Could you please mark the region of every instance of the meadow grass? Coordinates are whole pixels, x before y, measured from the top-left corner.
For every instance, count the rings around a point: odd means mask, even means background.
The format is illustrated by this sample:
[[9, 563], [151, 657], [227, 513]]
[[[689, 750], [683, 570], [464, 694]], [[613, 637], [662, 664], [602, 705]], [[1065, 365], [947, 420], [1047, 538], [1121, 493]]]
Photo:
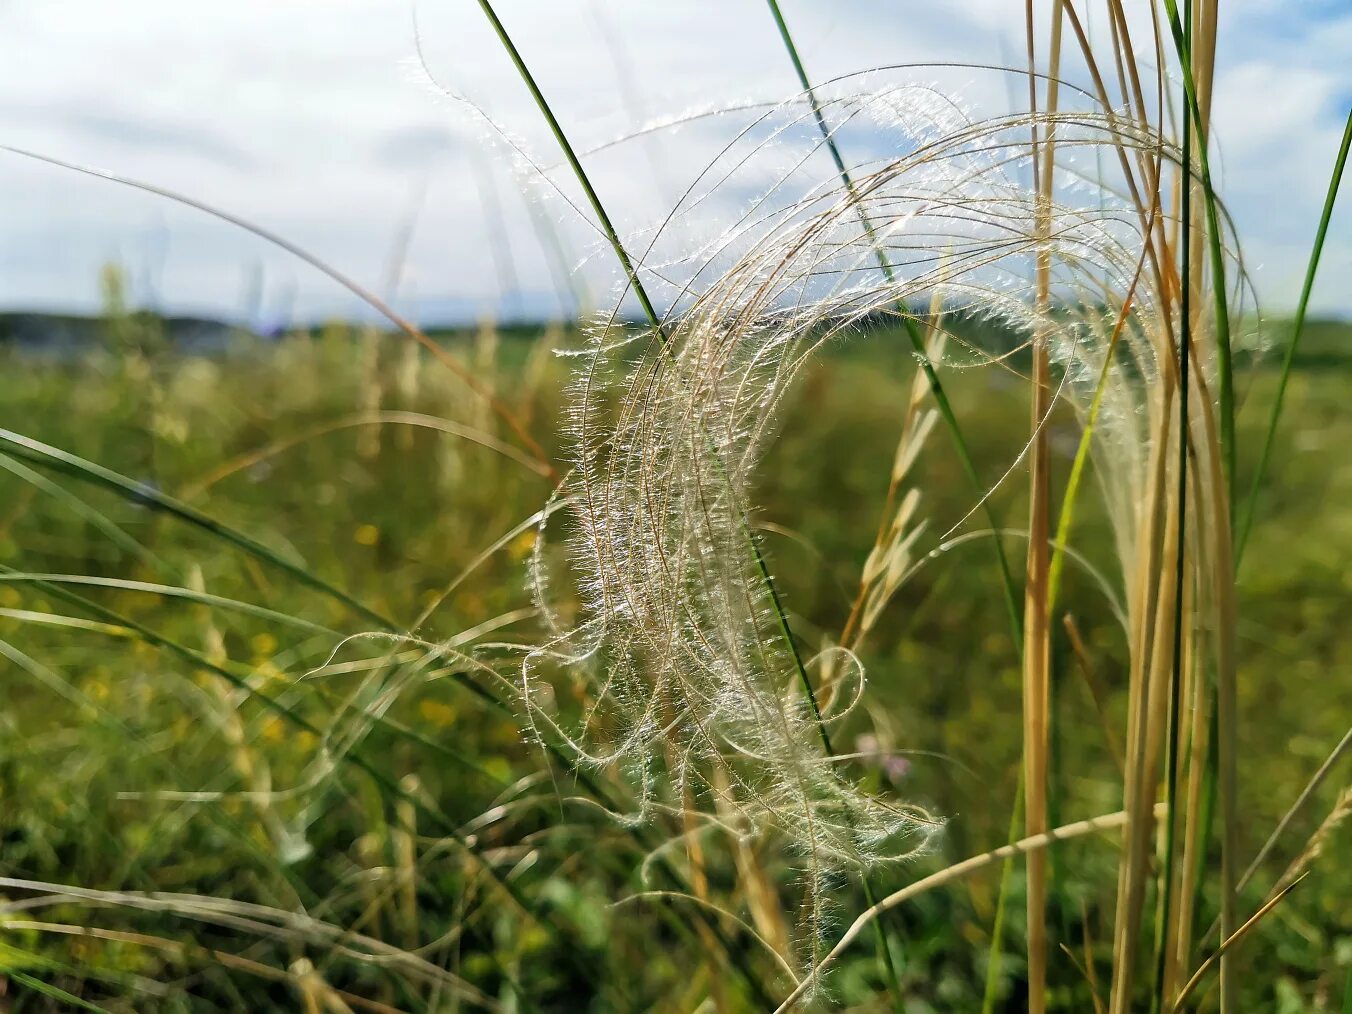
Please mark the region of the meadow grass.
[[[643, 890], [671, 890], [644, 860], [652, 848], [686, 870], [680, 816], [656, 817], [643, 843], [584, 803], [560, 813], [558, 799], [581, 793], [566, 769], [523, 740], [517, 720], [453, 681], [446, 663], [425, 646], [355, 641], [330, 660], [338, 634], [369, 629], [342, 604], [250, 562], [227, 543], [116, 496], [63, 480], [70, 502], [26, 482], [5, 483], [3, 563], [21, 574], [83, 576], [79, 595], [190, 648], [292, 707], [339, 742], [360, 690], [366, 703], [398, 687], [362, 745], [394, 782], [416, 775], [418, 793], [471, 832], [520, 889], [567, 923], [558, 942], [494, 891], [467, 853], [451, 851], [443, 830], [416, 820], [417, 850], [401, 844], [409, 806], [355, 772], [307, 782], [324, 745], [205, 671], [151, 648], [127, 626], [97, 620], [27, 579], [0, 582], [14, 702], [6, 734], [7, 877], [114, 892], [175, 892], [322, 916], [324, 922], [408, 949], [410, 928], [435, 961], [500, 999], [517, 983], [540, 1006], [586, 995], [593, 1006], [680, 1008], [718, 980], [731, 1008], [758, 1006], [719, 950], [773, 987], [784, 973], [735, 923], [723, 922], [723, 944], [672, 928], [661, 911], [690, 929], [694, 913], [670, 898], [613, 903]], [[244, 337], [230, 356], [43, 362], [11, 352], [5, 423], [188, 500], [404, 624], [440, 602], [418, 631], [432, 645], [502, 622], [485, 640], [530, 622], [524, 570], [546, 477], [484, 445], [404, 419], [470, 420], [458, 381], [423, 363], [414, 402], [387, 404], [374, 451], [350, 419], [365, 384], [360, 333], [337, 327], [267, 345]], [[870, 667], [868, 707], [835, 735], [872, 791], [902, 793], [951, 818], [931, 854], [880, 879], [885, 894], [1001, 843], [1019, 764], [1017, 656], [982, 547], [968, 540], [923, 563], [860, 648]], [[1321, 325], [1288, 380], [1291, 425], [1277, 433], [1274, 478], [1259, 505], [1273, 523], [1255, 528], [1241, 635], [1252, 674], [1240, 696], [1250, 750], [1243, 768], [1246, 855], [1252, 856], [1342, 734], [1335, 671], [1348, 660], [1335, 622], [1345, 590], [1338, 564], [1345, 477], [1320, 462], [1351, 424], [1341, 412], [1345, 370], [1326, 360], [1346, 332]], [[887, 490], [877, 476], [918, 373], [885, 331], [823, 358], [791, 400], [759, 491], [761, 532], [798, 630], [809, 644], [844, 626]], [[50, 912], [10, 911], [11, 968], [109, 1007], [174, 1001], [298, 1005], [297, 960], [312, 961], [324, 986], [404, 1009], [435, 1005], [432, 988], [402, 967], [332, 943], [301, 925], [261, 938], [255, 921], [193, 928], [184, 914], [82, 906], [53, 896]], [[1121, 762], [1110, 750], [1127, 701], [1116, 622], [1093, 577], [1073, 562], [1063, 579], [1098, 687], [1071, 669], [1057, 692], [1065, 821], [1112, 810]], [[911, 1008], [959, 1009], [980, 1003], [999, 879], [990, 867], [888, 913], [900, 981]], [[1352, 885], [1332, 845], [1247, 955], [1246, 991], [1256, 1005], [1334, 1003], [1343, 972], [1338, 901]], [[1074, 953], [1049, 969], [1052, 1005], [1072, 1010], [1088, 1002], [1086, 962], [1106, 977], [1113, 847], [1092, 837], [1062, 845], [1055, 931]], [[716, 829], [700, 834], [706, 895], [784, 947], [793, 931], [794, 859], [762, 835], [740, 844]], [[979, 464], [998, 470], [1020, 407], [1012, 392], [978, 371], [956, 378], [953, 392]], [[504, 337], [494, 369], [521, 411], [542, 422], [561, 412], [559, 365], [533, 366], [534, 337]], [[960, 517], [971, 505], [961, 465], [931, 441], [914, 462], [932, 518]], [[1318, 787], [1245, 893], [1257, 903], [1336, 803], [1337, 776]], [[864, 1003], [883, 983], [867, 947], [840, 957], [829, 994], [844, 1005]], [[997, 998], [1023, 989], [1022, 963], [1014, 949], [1002, 959]], [[563, 956], [582, 934], [598, 983], [586, 982]], [[1086, 499], [1081, 539], [1102, 544], [1107, 518]], [[1076, 430], [1067, 418], [1051, 433], [1058, 462], [1070, 463]], [[1250, 375], [1246, 398], [1270, 397], [1281, 375], [1271, 368]], [[391, 391], [402, 356], [387, 346], [378, 375]], [[867, 902], [842, 886], [836, 903], [851, 919]], [[1011, 910], [1006, 949], [1022, 941], [1021, 921]], [[617, 808], [632, 790], [603, 777]], [[142, 394], [150, 381], [163, 393], [149, 414]], [[178, 587], [172, 598], [130, 582]], [[1012, 490], [995, 507], [1019, 510]], [[469, 334], [449, 346], [472, 355]], [[1241, 437], [1261, 430], [1241, 416]]]
[[[120, 180], [248, 229], [329, 274], [398, 329], [330, 327], [265, 342], [246, 332], [212, 357], [175, 351], [156, 317], [128, 309], [110, 272], [102, 348], [70, 362], [6, 351], [0, 513], [0, 651], [16, 685], [4, 730], [3, 967], [24, 1007], [158, 1008], [744, 1010], [800, 1005], [946, 1010], [1333, 1009], [1345, 992], [1347, 865], [1329, 861], [1351, 808], [1338, 770], [1349, 741], [1335, 605], [1346, 593], [1335, 550], [1346, 541], [1334, 459], [1346, 365], [1338, 328], [1304, 320], [1352, 131], [1338, 154], [1294, 325], [1260, 324], [1208, 156], [1217, 5], [1162, 3], [1146, 39], [1109, 0], [1110, 40], [1094, 45], [1074, 4], [1056, 0], [1044, 25], [1028, 5], [1027, 67], [976, 71], [1027, 81], [1027, 108], [982, 119], [899, 72], [814, 83], [777, 2], [767, 10], [803, 93], [759, 110], [651, 235], [625, 237], [492, 4], [479, 2], [550, 130], [643, 318], [626, 323], [619, 305], [581, 329], [428, 335], [362, 286], [266, 229], [148, 183]], [[668, 236], [762, 158], [793, 166], [711, 247], [672, 260]], [[849, 129], [864, 124], [910, 138], [897, 155], [851, 162]], [[1286, 347], [1280, 363], [1249, 354], [1266, 339]], [[804, 169], [829, 155], [834, 177]]]

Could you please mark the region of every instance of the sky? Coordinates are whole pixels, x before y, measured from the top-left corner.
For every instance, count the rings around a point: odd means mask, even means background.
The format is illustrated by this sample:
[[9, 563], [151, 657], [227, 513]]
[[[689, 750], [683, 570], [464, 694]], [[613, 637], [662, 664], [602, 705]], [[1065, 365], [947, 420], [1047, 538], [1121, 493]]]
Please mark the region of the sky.
[[[0, 143], [143, 181], [190, 197], [287, 238], [425, 322], [556, 315], [580, 298], [602, 306], [619, 279], [593, 227], [568, 205], [580, 197], [559, 166], [557, 149], [474, 0], [67, 0], [45, 3], [0, 0]], [[134, 302], [159, 309], [229, 318], [267, 327], [327, 316], [362, 316], [358, 301], [318, 271], [239, 228], [171, 200], [0, 151], [0, 309], [97, 310], [100, 268], [113, 260], [125, 266]], [[1224, 0], [1214, 119], [1219, 186], [1233, 213], [1263, 310], [1277, 315], [1293, 308], [1352, 92], [1352, 5], [1342, 0]], [[798, 85], [762, 0], [551, 0], [498, 0], [497, 9], [577, 148], [586, 151], [681, 113], [790, 97]], [[781, 0], [810, 75], [819, 81], [879, 66], [952, 62], [1009, 64], [1022, 59], [1022, 8], [1016, 0]], [[584, 157], [615, 220], [626, 233], [658, 222], [693, 176], [739, 125], [727, 116], [655, 133]], [[1319, 314], [1352, 317], [1352, 200], [1350, 195], [1335, 215], [1312, 307]], [[979, 71], [920, 67], [899, 72], [942, 87], [975, 115], [1004, 112], [1012, 101], [1007, 83]], [[1080, 1], [1092, 37], [1107, 34], [1103, 3]]]

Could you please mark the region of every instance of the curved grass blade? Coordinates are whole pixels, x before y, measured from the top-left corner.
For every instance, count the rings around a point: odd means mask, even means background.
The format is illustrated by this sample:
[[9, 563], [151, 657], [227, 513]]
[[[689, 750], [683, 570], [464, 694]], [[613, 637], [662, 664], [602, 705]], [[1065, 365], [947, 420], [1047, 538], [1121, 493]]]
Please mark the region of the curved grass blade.
[[[413, 794], [354, 748], [332, 755], [336, 763], [348, 765], [366, 775], [388, 796], [407, 804], [438, 827], [461, 851], [475, 862], [528, 918], [563, 938], [567, 934], [552, 912], [537, 910], [508, 877], [499, 872], [471, 840], [462, 835], [456, 822], [438, 807]], [[196, 668], [206, 670], [223, 679], [299, 730], [323, 740], [324, 732], [290, 706], [250, 685], [247, 680], [196, 651], [102, 605], [54, 584], [34, 582], [49, 594], [63, 599], [105, 621], [130, 629], [144, 642]], [[599, 988], [594, 970], [570, 950], [570, 960], [581, 977]]]
[[[895, 306], [911, 344], [913, 353], [922, 371], [952, 440], [964, 474], [982, 500], [982, 505], [991, 529], [997, 532], [1002, 528], [996, 521], [986, 496], [987, 489], [980, 479], [959, 422], [926, 350], [924, 339], [913, 314], [902, 301]], [[854, 181], [847, 168], [835, 138], [829, 129], [786, 22], [776, 0], [766, 0], [804, 92], [808, 98], [814, 118], [844, 186], [858, 207], [861, 224], [872, 242], [879, 267], [890, 284], [895, 281], [895, 272], [877, 235], [874, 225], [859, 201]], [[1017, 603], [1019, 597], [1002, 541], [997, 537], [991, 540], [1001, 578], [1006, 608], [1016, 644], [1022, 642], [1022, 620]]]
[[0, 446], [5, 446], [12, 455], [80, 480], [112, 490], [132, 502], [172, 516], [209, 533], [282, 570], [308, 586], [339, 602], [357, 614], [387, 630], [397, 629], [393, 622], [317, 576], [302, 566], [285, 558], [257, 541], [208, 515], [146, 484], [135, 481], [112, 470], [55, 447], [0, 427]]
[[[1025, 855], [1034, 851], [1045, 850], [1057, 843], [1104, 831], [1116, 830], [1128, 824], [1127, 811], [1118, 811], [1065, 825], [1003, 845], [991, 851], [972, 856], [920, 879], [887, 896], [876, 905], [857, 916], [840, 937], [831, 950], [775, 1010], [775, 1014], [785, 1014], [858, 937], [868, 923], [876, 919], [884, 912], [920, 895], [967, 877], [1010, 855]], [[1163, 814], [1163, 804], [1156, 804], [1155, 813]]]
[[1302, 333], [1309, 301], [1333, 210], [1352, 143], [1352, 110], [1349, 110], [1347, 122], [1331, 176], [1320, 220], [1317, 228], [1289, 342], [1284, 356], [1278, 385], [1260, 453], [1246, 503], [1236, 547], [1236, 567], [1242, 557], [1255, 515], [1257, 498], [1263, 481], [1283, 406], [1287, 386]]
[[1225, 955], [1251, 931], [1261, 919], [1286, 897], [1309, 873], [1305, 873], [1287, 885], [1277, 894], [1266, 902], [1260, 909], [1225, 940], [1217, 950], [1202, 963], [1174, 1000], [1170, 1010], [1170, 1014], [1181, 1010], [1185, 1001], [1203, 980], [1214, 965], [1223, 960]]
[[112, 543], [127, 552], [151, 564], [160, 563], [152, 552], [104, 515], [64, 488], [43, 475], [5, 454], [0, 454], [0, 467], [19, 477], [36, 489], [59, 501], [102, 533]]
[[34, 573], [7, 571], [0, 574], [0, 584], [8, 583], [25, 584], [38, 583], [80, 585], [146, 593], [162, 597], [182, 599], [206, 606], [226, 609], [275, 623], [299, 628], [313, 633], [337, 635], [337, 630], [245, 601], [233, 599], [187, 588], [146, 582], [89, 575]]

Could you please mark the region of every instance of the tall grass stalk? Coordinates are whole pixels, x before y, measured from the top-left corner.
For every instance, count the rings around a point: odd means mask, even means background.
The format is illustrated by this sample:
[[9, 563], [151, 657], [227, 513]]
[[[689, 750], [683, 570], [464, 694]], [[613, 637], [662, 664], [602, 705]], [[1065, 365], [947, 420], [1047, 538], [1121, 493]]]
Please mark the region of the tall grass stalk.
[[[479, 5], [535, 102], [587, 199], [650, 325], [664, 347], [669, 340], [664, 323], [647, 291], [632, 259], [562, 127], [489, 0], [479, 0]], [[759, 543], [743, 517], [741, 523], [763, 585], [768, 596], [786, 648], [792, 656], [804, 695], [810, 706], [826, 756], [830, 759], [834, 754], [812, 683], [802, 659], [785, 611]], [[885, 936], [879, 935], [879, 945], [882, 959], [895, 997], [900, 1003], [900, 988]], [[871, 895], [871, 889], [864, 877], [864, 890]]]
[[[1054, 402], [1047, 336], [1033, 334], [1033, 362], [1031, 410], [1030, 512], [1023, 629], [1023, 800], [1025, 836], [1034, 837], [1048, 830], [1051, 701], [1050, 538], [1050, 465], [1047, 423]], [[1028, 991], [1029, 1011], [1038, 1014], [1045, 1010], [1048, 951], [1047, 926], [1047, 855], [1039, 849], [1026, 856]], [[1046, 137], [1040, 140], [1037, 120], [1032, 124], [1032, 157], [1035, 168], [1034, 183], [1038, 198], [1035, 303], [1039, 318], [1048, 314], [1051, 296], [1050, 208], [1054, 183], [1055, 157], [1054, 128], [1049, 125]], [[1048, 118], [1053, 121], [1058, 108], [1063, 16], [1063, 0], [1054, 0], [1045, 105]], [[1037, 111], [1031, 0], [1027, 10], [1030, 97], [1033, 111]]]
[[[130, 562], [131, 578], [0, 565], [1, 619], [64, 635], [100, 635], [194, 674], [180, 683], [219, 730], [228, 760], [200, 798], [246, 800], [245, 821], [214, 815], [224, 834], [283, 887], [281, 905], [166, 891], [138, 852], [113, 867], [140, 890], [109, 891], [7, 875], [0, 886], [37, 895], [0, 903], [4, 929], [208, 960], [292, 990], [306, 1010], [497, 1004], [460, 965], [466, 947], [513, 1007], [534, 1007], [528, 958], [561, 947], [561, 980], [629, 1010], [655, 1003], [644, 975], [608, 977], [573, 940], [598, 926], [616, 953], [627, 946], [588, 895], [606, 884], [661, 906], [659, 918], [704, 966], [677, 986], [675, 1004], [789, 1009], [810, 998], [861, 935], [872, 934], [885, 987], [899, 1009], [904, 988], [882, 920], [897, 907], [968, 877], [1002, 867], [982, 1004], [995, 1010], [1015, 864], [1025, 868], [1026, 1008], [1042, 1013], [1066, 992], [1112, 1014], [1203, 1005], [1215, 980], [1222, 1014], [1240, 1010], [1247, 987], [1234, 952], [1259, 932], [1352, 814], [1346, 790], [1249, 919], [1240, 920], [1239, 897], [1352, 743], [1342, 738], [1240, 874], [1236, 585], [1352, 139], [1352, 114], [1342, 137], [1247, 497], [1239, 509], [1234, 336], [1243, 324], [1248, 287], [1209, 155], [1219, 9], [1216, 0], [1151, 3], [1148, 42], [1119, 0], [1105, 0], [1111, 44], [1094, 47], [1083, 4], [1052, 0], [1044, 27], [1025, 3], [1027, 66], [999, 71], [1028, 84], [1027, 109], [977, 119], [931, 87], [894, 87], [883, 72], [813, 83], [777, 0], [766, 0], [802, 93], [777, 106], [741, 106], [749, 121], [696, 179], [641, 257], [615, 224], [579, 155], [489, 0], [478, 5], [539, 110], [649, 326], [599, 325], [577, 353], [562, 440], [573, 466], [563, 475], [531, 432], [554, 330], [531, 347], [521, 389], [505, 378], [514, 347], [486, 320], [466, 364], [371, 292], [272, 232], [163, 189], [11, 148], [5, 150], [158, 193], [236, 224], [317, 266], [411, 336], [391, 409], [374, 327], [365, 332], [355, 411], [228, 454], [175, 495], [52, 444], [0, 429], [0, 468], [28, 490], [0, 531], [48, 501]], [[940, 867], [885, 896], [876, 873], [922, 852], [940, 821], [848, 769], [842, 729], [866, 692], [863, 644], [880, 640], [906, 580], [957, 542], [989, 536], [1010, 632], [1021, 650], [1018, 778], [1007, 844]], [[436, 432], [491, 454], [485, 485], [520, 465], [527, 482], [551, 481], [548, 503], [490, 522], [498, 537], [449, 583], [439, 573], [405, 629], [386, 589], [344, 581], [195, 504], [217, 483], [262, 471], [290, 449], [356, 429], [359, 466], [371, 474]], [[879, 319], [898, 320], [915, 356], [881, 516], [839, 637], [813, 656], [752, 523], [758, 464], [795, 380], [821, 348]], [[244, 704], [320, 745], [288, 798], [306, 798], [307, 820], [344, 791], [359, 814], [334, 895], [318, 899], [299, 873], [271, 756], [252, 734]], [[958, 343], [1018, 381], [1030, 409], [1026, 442], [995, 490], [979, 478], [975, 434], [938, 377]], [[1061, 824], [1085, 803], [1062, 751], [1062, 693], [1053, 715], [1053, 665], [1072, 654], [1083, 668], [1111, 762], [1098, 795], [1121, 790], [1121, 811]], [[499, 769], [389, 710], [413, 686], [445, 690], [538, 749], [538, 770]], [[251, 933], [292, 949], [280, 968], [216, 947], [15, 915], [53, 904], [123, 907]], [[914, 466], [939, 420], [991, 530], [941, 543], [926, 557]], [[1118, 619], [1124, 734], [1109, 726], [1117, 706], [1091, 673], [1115, 656], [1080, 634], [1077, 576], [1089, 477], [1100, 487], [1108, 536], [1087, 565]], [[334, 657], [274, 690], [275, 638], [252, 669], [230, 657], [235, 622], [304, 637], [287, 665], [341, 639], [351, 621], [375, 626], [373, 658]], [[712, 244], [665, 259], [671, 224], [745, 182], [756, 157], [801, 145]], [[529, 608], [464, 606], [464, 628], [442, 643], [407, 632], [460, 609], [466, 577], [503, 552], [531, 573]], [[0, 640], [0, 655], [103, 732], [148, 753], [153, 742], [52, 664]], [[1083, 963], [1073, 954], [1066, 870], [1103, 833], [1121, 834], [1103, 904], [1081, 906]], [[182, 588], [170, 518], [247, 568], [261, 602], [243, 601], [194, 558]], [[991, 494], [1027, 464], [1028, 528], [1021, 606]], [[479, 398], [457, 419], [414, 411], [434, 390], [418, 369], [420, 349], [444, 363]], [[6, 975], [55, 1004], [92, 1004], [29, 973], [70, 975], [75, 966], [27, 964], [5, 950]], [[438, 940], [429, 864], [452, 856], [455, 924]], [[844, 140], [855, 126], [900, 128], [905, 142], [856, 165]], [[480, 815], [446, 812], [439, 766], [494, 798]], [[407, 561], [365, 523], [358, 539], [393, 585]], [[148, 512], [148, 530], [80, 499], [64, 479]], [[997, 322], [1024, 345], [990, 349], [961, 335], [969, 320]], [[1073, 415], [1079, 427], [1058, 507], [1057, 430]], [[181, 636], [138, 603], [179, 604], [193, 622]], [[362, 962], [376, 1000], [344, 989], [340, 959]], [[299, 591], [331, 610], [323, 624], [281, 606]], [[865, 899], [833, 941], [829, 901]], [[439, 458], [440, 487], [467, 486], [459, 459]], [[340, 927], [319, 910], [352, 900], [359, 914]], [[156, 386], [148, 428], [166, 422], [170, 398]], [[148, 372], [130, 338], [120, 379]], [[553, 514], [569, 517], [566, 545], [546, 545]], [[524, 878], [534, 866], [557, 862], [538, 895]], [[163, 792], [167, 823], [195, 796]], [[809, 178], [826, 150], [835, 178]], [[449, 731], [457, 709], [428, 701]], [[1095, 910], [1112, 926], [1101, 955]], [[876, 713], [880, 738], [904, 723]], [[1219, 869], [1211, 843], [1213, 809], [1219, 817]], [[125, 693], [147, 685], [138, 665]]]
[[[897, 281], [894, 269], [869, 215], [859, 198], [856, 187], [836, 140], [824, 117], [821, 107], [777, 0], [766, 0], [812, 113], [813, 117], [846, 191], [857, 205], [860, 221], [872, 244], [880, 270], [889, 283]], [[893, 304], [912, 346], [912, 350], [950, 436], [966, 477], [981, 500], [981, 505], [992, 531], [998, 533], [1000, 526], [996, 521], [986, 495], [988, 488], [979, 476], [958, 419], [934, 366], [934, 358], [911, 311], [902, 300]], [[1018, 595], [1012, 572], [1001, 538], [996, 534], [990, 539], [1015, 643], [1022, 639], [1022, 624], [1017, 603]]]

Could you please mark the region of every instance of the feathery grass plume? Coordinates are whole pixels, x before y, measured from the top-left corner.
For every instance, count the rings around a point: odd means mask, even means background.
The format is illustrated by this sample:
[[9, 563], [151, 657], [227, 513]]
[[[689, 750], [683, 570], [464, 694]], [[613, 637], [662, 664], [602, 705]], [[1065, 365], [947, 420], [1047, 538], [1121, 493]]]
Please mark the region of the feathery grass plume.
[[[863, 794], [825, 756], [813, 709], [795, 683], [796, 646], [787, 643], [757, 563], [749, 526], [756, 472], [787, 390], [818, 349], [898, 305], [915, 305], [941, 290], [950, 314], [994, 319], [1037, 341], [1062, 374], [1055, 393], [1086, 410], [1100, 374], [1109, 374], [1096, 440], [1125, 558], [1132, 558], [1154, 435], [1144, 422], [1171, 343], [1167, 307], [1153, 290], [1125, 297], [1145, 253], [1142, 220], [1130, 202], [1065, 166], [1105, 145], [1175, 159], [1176, 151], [1150, 127], [1098, 107], [1087, 94], [1065, 86], [1070, 98], [1056, 113], [973, 119], [930, 86], [886, 81], [879, 72], [833, 81], [815, 91], [832, 124], [887, 132], [889, 155], [849, 168], [853, 186], [813, 179], [807, 158], [824, 143], [801, 97], [757, 114], [695, 182], [663, 228], [652, 234], [639, 270], [673, 286], [662, 333], [618, 327], [618, 312], [595, 329], [575, 378], [571, 436], [575, 467], [562, 488], [574, 498], [571, 562], [587, 611], [522, 667], [526, 697], [545, 685], [540, 670], [547, 660], [570, 659], [591, 678], [590, 706], [577, 727], [563, 730], [586, 765], [628, 764], [648, 806], [675, 807], [658, 796], [656, 766], [670, 756], [673, 779], [736, 810], [749, 829], [775, 828], [802, 856], [807, 875], [806, 936], [815, 942], [824, 927], [823, 890], [843, 870], [896, 861], [922, 848], [937, 822], [922, 809]], [[1041, 195], [1019, 178], [1028, 161], [1027, 130], [1055, 128], [1060, 159]], [[769, 163], [776, 181], [711, 229], [728, 193]], [[973, 365], [1009, 360], [951, 340], [948, 362]], [[863, 686], [858, 663], [849, 666], [857, 686], [825, 721], [838, 721]], [[548, 614], [543, 548], [543, 530], [535, 554], [542, 609]], [[1055, 302], [1035, 299], [1039, 259]], [[707, 237], [693, 253], [681, 253], [677, 233]], [[535, 721], [553, 725], [556, 718], [544, 702], [532, 711]], [[890, 279], [877, 269], [879, 244], [893, 268]], [[1109, 337], [1122, 316], [1121, 338], [1109, 359]]]

